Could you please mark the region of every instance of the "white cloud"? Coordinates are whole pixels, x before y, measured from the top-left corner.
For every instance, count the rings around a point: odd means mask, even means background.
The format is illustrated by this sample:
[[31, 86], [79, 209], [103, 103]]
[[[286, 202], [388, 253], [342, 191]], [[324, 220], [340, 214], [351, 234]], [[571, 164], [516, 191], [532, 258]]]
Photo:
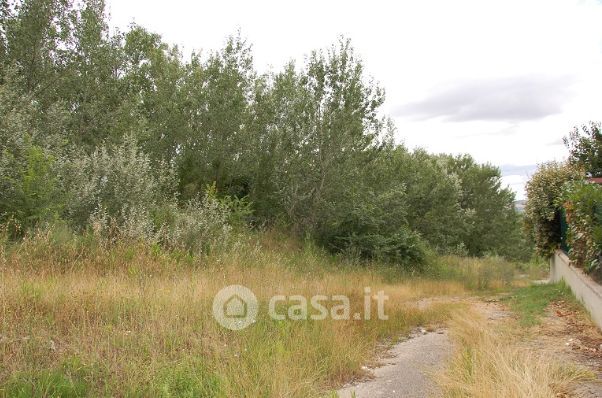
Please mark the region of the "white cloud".
[[401, 117], [405, 116], [414, 117], [419, 120], [441, 117], [445, 120], [461, 122], [475, 120], [484, 120], [512, 122], [540, 119], [550, 115], [561, 113], [564, 105], [570, 98], [570, 94], [573, 79], [568, 76], [539, 76], [520, 76], [498, 79], [456, 82], [452, 85], [444, 86], [424, 100], [403, 105], [398, 108], [395, 113]]

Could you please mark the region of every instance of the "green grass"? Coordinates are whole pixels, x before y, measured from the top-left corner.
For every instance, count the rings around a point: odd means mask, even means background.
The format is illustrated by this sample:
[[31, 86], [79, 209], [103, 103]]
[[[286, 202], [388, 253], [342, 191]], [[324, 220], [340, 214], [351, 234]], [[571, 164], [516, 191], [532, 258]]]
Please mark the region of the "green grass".
[[[425, 308], [417, 308], [416, 301], [428, 296], [462, 296], [468, 292], [461, 282], [406, 275], [386, 265], [351, 265], [316, 248], [297, 242], [282, 241], [266, 233], [241, 242], [227, 251], [187, 259], [174, 259], [173, 252], [162, 251], [139, 242], [120, 241], [108, 246], [80, 245], [70, 241], [56, 245], [45, 236], [16, 243], [8, 250], [0, 248], [0, 397], [85, 397], [89, 396], [166, 397], [321, 397], [348, 381], [364, 375], [361, 366], [375, 359], [382, 341], [393, 341], [418, 326], [439, 325], [447, 321], [457, 306], [453, 303], [437, 303]], [[386, 304], [387, 321], [379, 320], [374, 315], [370, 320], [276, 321], [267, 315], [268, 300], [275, 295], [346, 295], [349, 299], [352, 313], [364, 307], [364, 287], [385, 291], [391, 298]], [[240, 332], [226, 331], [213, 318], [211, 307], [214, 296], [222, 287], [242, 283], [256, 293], [262, 310], [252, 326]]]
[[0, 391], [0, 396], [15, 398], [48, 397], [74, 398], [87, 396], [89, 392], [89, 387], [86, 379], [91, 370], [85, 366], [76, 358], [71, 358], [63, 363], [59, 368], [36, 371], [21, 372], [13, 376]]
[[[392, 343], [415, 327], [445, 324], [462, 304], [443, 302], [420, 308], [415, 304], [425, 297], [461, 297], [494, 289], [507, 289], [514, 272], [512, 265], [498, 258], [470, 259], [448, 256], [441, 260], [450, 275], [414, 275], [384, 264], [354, 264], [297, 241], [281, 239], [267, 232], [242, 240], [227, 251], [194, 257], [177, 257], [174, 253], [138, 242], [121, 241], [105, 246], [69, 241], [55, 245], [46, 235], [16, 243], [0, 255], [0, 397], [69, 397], [102, 396], [155, 397], [321, 397], [345, 383], [366, 375], [361, 366], [375, 360], [383, 341]], [[318, 295], [344, 295], [349, 298], [352, 314], [364, 307], [364, 287], [371, 287], [372, 292], [385, 291], [391, 298], [386, 304], [387, 320], [371, 320], [275, 321], [267, 315], [268, 300], [276, 294], [311, 296]], [[224, 330], [213, 318], [211, 307], [214, 296], [222, 287], [242, 283], [256, 293], [262, 310], [252, 326], [240, 332]]]
[[529, 327], [539, 324], [546, 308], [553, 302], [564, 300], [578, 307], [578, 303], [568, 286], [562, 282], [556, 284], [550, 284], [534, 285], [517, 289], [514, 295], [510, 297], [510, 305], [513, 311], [518, 315], [520, 324], [525, 327]]

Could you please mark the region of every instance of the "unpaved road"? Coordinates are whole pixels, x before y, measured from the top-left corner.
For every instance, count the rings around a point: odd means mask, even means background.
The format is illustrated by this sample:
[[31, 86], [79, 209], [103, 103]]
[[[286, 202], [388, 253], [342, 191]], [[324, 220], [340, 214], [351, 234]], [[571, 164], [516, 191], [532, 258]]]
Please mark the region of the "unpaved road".
[[415, 334], [409, 339], [393, 347], [389, 353], [391, 357], [386, 359], [385, 365], [374, 370], [374, 379], [354, 386], [350, 386], [338, 391], [339, 398], [395, 398], [399, 397], [410, 398], [420, 398], [437, 396], [437, 390], [430, 376], [444, 365], [452, 350], [452, 345], [445, 331], [424, 334], [420, 333]]
[[[431, 333], [416, 332], [408, 339], [396, 345], [387, 352], [389, 356], [380, 360], [384, 365], [373, 370], [374, 379], [345, 387], [338, 391], [339, 398], [420, 398], [441, 396], [431, 375], [444, 368], [453, 350], [452, 344], [445, 330]], [[542, 320], [541, 325], [533, 328], [534, 332], [526, 336], [523, 342], [524, 348], [536, 352], [552, 351], [557, 359], [589, 369], [598, 376], [596, 381], [577, 383], [570, 395], [560, 395], [581, 398], [593, 398], [602, 397], [602, 333], [582, 312], [573, 310], [562, 302], [551, 304]], [[486, 300], [475, 298], [465, 298], [460, 300], [469, 304], [484, 316], [487, 322], [494, 324], [505, 321], [515, 316], [496, 299]], [[430, 298], [419, 302], [417, 307], [424, 307], [440, 301], [461, 301], [455, 298]]]

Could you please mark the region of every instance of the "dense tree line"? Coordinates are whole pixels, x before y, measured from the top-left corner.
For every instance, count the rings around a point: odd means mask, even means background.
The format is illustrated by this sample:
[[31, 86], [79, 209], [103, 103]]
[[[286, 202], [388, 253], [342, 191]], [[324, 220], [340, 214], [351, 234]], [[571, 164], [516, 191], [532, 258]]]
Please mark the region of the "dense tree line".
[[209, 214], [219, 222], [221, 211], [210, 212], [208, 208], [224, 206], [253, 226], [280, 225], [293, 233], [307, 235], [331, 250], [366, 257], [420, 263], [429, 249], [480, 256], [489, 253], [518, 257], [527, 254], [513, 205], [514, 195], [500, 184], [500, 171], [494, 166], [477, 164], [470, 156], [431, 155], [422, 150], [410, 151], [394, 142], [395, 125], [381, 113], [385, 91], [368, 78], [349, 41], [342, 38], [328, 49], [312, 52], [302, 66], [290, 63], [279, 72], [260, 74], [254, 69], [251, 46], [238, 34], [228, 38], [222, 50], [184, 57], [177, 48], [164, 43], [160, 36], [134, 24], [125, 32], [109, 32], [103, 0], [86, 0], [77, 6], [70, 0], [0, 1], [0, 222], [17, 224], [21, 231], [60, 220], [79, 232], [107, 222], [138, 237], [155, 236], [163, 242], [185, 234], [185, 230]]

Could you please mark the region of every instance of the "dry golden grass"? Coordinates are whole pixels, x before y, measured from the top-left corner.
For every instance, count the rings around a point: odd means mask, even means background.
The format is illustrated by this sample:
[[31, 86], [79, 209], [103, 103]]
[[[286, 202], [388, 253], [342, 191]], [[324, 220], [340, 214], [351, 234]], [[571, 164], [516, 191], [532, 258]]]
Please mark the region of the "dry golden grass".
[[504, 324], [496, 323], [495, 329], [479, 314], [472, 311], [465, 311], [455, 315], [450, 323], [450, 328], [457, 350], [446, 372], [438, 377], [438, 381], [444, 391], [446, 397], [497, 398], [546, 398], [564, 395], [576, 381], [592, 379], [591, 372], [568, 363], [562, 363], [550, 353], [536, 352], [524, 344], [524, 334], [514, 321]]
[[[251, 239], [224, 253], [216, 253], [202, 259], [193, 259], [181, 253], [167, 253], [156, 247], [132, 244], [119, 244], [108, 247], [80, 238], [58, 239], [52, 236], [40, 236], [4, 250], [0, 256], [0, 396], [150, 396], [301, 397], [318, 396], [361, 373], [361, 366], [373, 359], [379, 341], [397, 336], [415, 326], [442, 322], [449, 318], [453, 306], [440, 304], [420, 311], [414, 303], [421, 297], [464, 294], [466, 288], [459, 282], [415, 278], [393, 283], [378, 271], [346, 266], [316, 249], [264, 236], [257, 242]], [[361, 306], [364, 286], [370, 286], [374, 292], [382, 289], [391, 297], [386, 308], [389, 321], [274, 321], [265, 314], [268, 298], [275, 294], [327, 295], [342, 294], [349, 296], [353, 308]], [[262, 310], [255, 324], [239, 333], [225, 330], [216, 323], [211, 314], [212, 299], [217, 291], [230, 284], [244, 284], [257, 294]]]

